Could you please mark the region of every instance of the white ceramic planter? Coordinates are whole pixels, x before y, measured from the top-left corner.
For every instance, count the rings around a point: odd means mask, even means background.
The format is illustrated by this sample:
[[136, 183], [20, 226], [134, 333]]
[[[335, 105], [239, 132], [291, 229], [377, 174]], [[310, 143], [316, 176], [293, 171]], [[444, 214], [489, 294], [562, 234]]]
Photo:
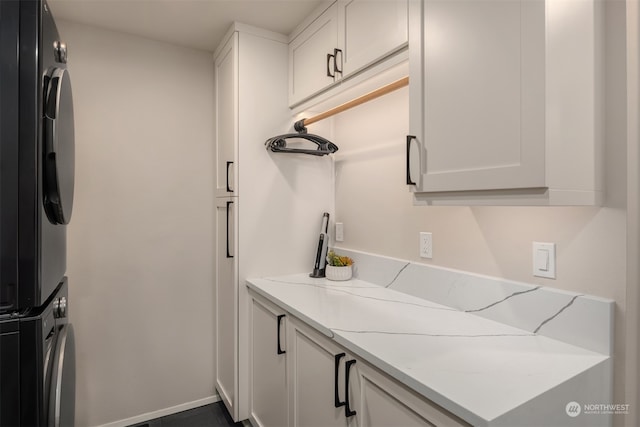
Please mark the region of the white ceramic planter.
[[329, 280], [337, 281], [341, 281], [350, 280], [352, 277], [352, 266], [335, 266], [327, 265], [325, 271], [325, 277]]

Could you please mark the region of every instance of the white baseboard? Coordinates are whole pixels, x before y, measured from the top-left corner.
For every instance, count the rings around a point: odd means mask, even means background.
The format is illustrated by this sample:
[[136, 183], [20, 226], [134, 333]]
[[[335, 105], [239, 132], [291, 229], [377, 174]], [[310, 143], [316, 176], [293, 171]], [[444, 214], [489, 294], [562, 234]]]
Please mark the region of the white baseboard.
[[180, 412], [196, 408], [220, 401], [220, 397], [216, 393], [216, 395], [194, 401], [155, 411], [146, 413], [136, 416], [102, 425], [98, 427], [126, 427], [131, 425], [145, 422], [154, 419]]

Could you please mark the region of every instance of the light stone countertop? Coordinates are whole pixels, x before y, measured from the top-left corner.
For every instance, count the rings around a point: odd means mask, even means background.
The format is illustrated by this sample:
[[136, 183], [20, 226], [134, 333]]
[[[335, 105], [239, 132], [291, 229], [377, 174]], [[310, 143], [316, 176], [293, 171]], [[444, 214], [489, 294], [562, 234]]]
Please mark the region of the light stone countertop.
[[572, 401], [591, 402], [587, 399], [598, 399], [588, 388], [605, 379], [611, 362], [609, 356], [601, 354], [459, 310], [357, 279], [341, 282], [310, 278], [306, 273], [282, 277], [248, 279], [247, 287], [267, 299], [405, 385], [473, 425], [541, 425], [595, 425], [608, 423], [607, 418], [571, 418], [565, 412], [565, 406]]

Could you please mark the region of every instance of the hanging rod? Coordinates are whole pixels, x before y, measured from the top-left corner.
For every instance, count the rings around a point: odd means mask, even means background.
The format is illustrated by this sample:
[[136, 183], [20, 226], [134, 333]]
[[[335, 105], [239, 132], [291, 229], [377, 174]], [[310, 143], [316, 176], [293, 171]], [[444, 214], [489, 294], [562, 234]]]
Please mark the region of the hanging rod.
[[389, 84], [345, 103], [310, 118], [305, 118], [295, 122], [294, 127], [295, 130], [301, 133], [306, 133], [306, 126], [337, 114], [387, 94], [408, 85], [409, 81], [409, 77], [405, 77]]
[[[299, 120], [294, 125], [294, 129], [298, 132], [273, 137], [268, 139], [265, 143], [266, 149], [274, 152], [287, 153], [299, 153], [320, 156], [332, 154], [338, 151], [338, 147], [331, 142], [317, 135], [308, 134], [306, 126], [372, 100], [408, 85], [409, 81], [408, 76], [368, 93], [313, 117]], [[299, 140], [301, 139], [310, 141], [316, 144], [316, 149], [310, 149], [291, 147], [287, 145], [287, 139]]]

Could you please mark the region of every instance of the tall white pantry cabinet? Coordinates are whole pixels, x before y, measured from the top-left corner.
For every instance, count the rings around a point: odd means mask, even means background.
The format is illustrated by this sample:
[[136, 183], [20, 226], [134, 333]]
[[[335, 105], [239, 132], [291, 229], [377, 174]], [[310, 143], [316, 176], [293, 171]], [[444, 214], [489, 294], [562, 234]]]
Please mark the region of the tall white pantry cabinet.
[[272, 153], [266, 150], [264, 143], [269, 137], [291, 132], [295, 120], [288, 106], [288, 40], [285, 36], [235, 22], [215, 53], [215, 115], [216, 193], [215, 322], [216, 344], [215, 361], [216, 389], [235, 421], [248, 419], [249, 327], [248, 323], [249, 299], [245, 283], [247, 277], [285, 274], [292, 271], [311, 271], [323, 211], [333, 213], [332, 183], [334, 169], [330, 159], [308, 156]]

